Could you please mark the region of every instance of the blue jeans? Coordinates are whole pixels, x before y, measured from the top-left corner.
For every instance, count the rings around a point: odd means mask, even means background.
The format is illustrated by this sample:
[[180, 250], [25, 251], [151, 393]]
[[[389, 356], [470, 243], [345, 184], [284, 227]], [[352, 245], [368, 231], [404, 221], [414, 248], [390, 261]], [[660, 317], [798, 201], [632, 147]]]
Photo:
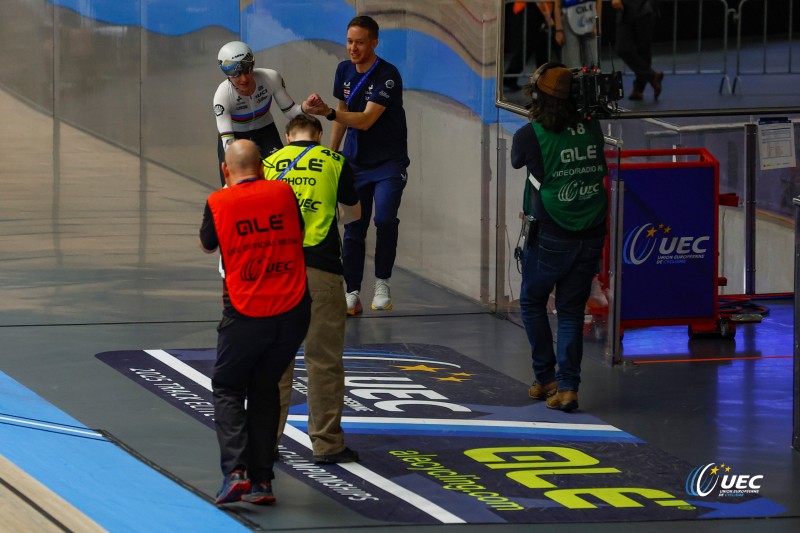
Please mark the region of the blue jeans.
[[375, 216], [374, 221], [376, 229], [375, 260], [375, 278], [390, 279], [395, 260], [399, 231], [399, 220], [397, 216], [406, 179], [397, 176], [356, 185], [361, 207], [361, 218], [345, 226], [343, 245], [343, 266], [347, 293], [361, 289], [365, 259], [365, 242], [372, 214], [373, 200], [375, 205]]
[[[581, 240], [570, 240], [541, 234], [536, 236], [523, 253], [522, 262], [522, 279], [520, 301], [521, 315], [531, 347], [533, 373], [537, 382], [544, 384], [557, 380], [559, 391], [571, 390], [578, 391], [580, 380], [580, 368], [583, 352], [583, 329], [584, 309], [590, 293], [591, 284], [601, 257], [604, 241], [603, 237]], [[553, 337], [546, 308], [549, 296], [554, 286], [557, 315], [557, 348], [553, 347]]]

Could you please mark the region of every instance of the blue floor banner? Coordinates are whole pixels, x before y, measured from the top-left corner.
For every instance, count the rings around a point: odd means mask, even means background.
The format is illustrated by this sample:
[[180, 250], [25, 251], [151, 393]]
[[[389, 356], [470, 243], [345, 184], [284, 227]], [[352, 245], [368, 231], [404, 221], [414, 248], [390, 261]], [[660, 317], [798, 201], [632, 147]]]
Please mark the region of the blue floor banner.
[[[634, 521], [775, 516], [784, 512], [784, 507], [759, 495], [759, 488], [770, 481], [753, 472], [741, 472], [723, 462], [692, 466], [617, 428], [587, 414], [553, 411], [526, 396], [528, 386], [444, 346], [423, 344], [384, 344], [346, 347], [344, 357], [346, 374], [343, 425], [348, 446], [359, 451], [361, 463], [314, 465], [307, 430], [308, 413], [305, 395], [308, 386], [302, 351], [297, 356], [289, 420], [281, 444], [280, 471], [304, 481], [367, 518], [395, 523], [532, 523]], [[208, 427], [214, 428], [210, 377], [216, 353], [214, 349], [159, 349], [99, 353], [98, 358]]]

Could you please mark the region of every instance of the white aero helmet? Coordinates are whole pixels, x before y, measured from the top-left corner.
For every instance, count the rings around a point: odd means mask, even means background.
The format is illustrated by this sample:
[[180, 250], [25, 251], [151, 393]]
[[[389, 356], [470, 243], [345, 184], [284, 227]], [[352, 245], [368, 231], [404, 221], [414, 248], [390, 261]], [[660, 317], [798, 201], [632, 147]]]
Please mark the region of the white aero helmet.
[[248, 45], [240, 41], [233, 41], [224, 45], [220, 50], [218, 54], [218, 62], [221, 69], [226, 76], [231, 77], [237, 77], [241, 74], [247, 74], [252, 71], [254, 64], [254, 56], [252, 51]]

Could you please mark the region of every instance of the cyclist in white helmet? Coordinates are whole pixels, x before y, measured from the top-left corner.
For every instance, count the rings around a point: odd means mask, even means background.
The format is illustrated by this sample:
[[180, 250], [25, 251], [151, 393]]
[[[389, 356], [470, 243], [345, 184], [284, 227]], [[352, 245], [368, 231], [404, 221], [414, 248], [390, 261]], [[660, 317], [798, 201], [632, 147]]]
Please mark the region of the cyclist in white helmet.
[[[239, 41], [233, 41], [224, 45], [220, 50], [218, 56], [219, 67], [228, 78], [218, 86], [213, 99], [213, 105], [219, 135], [218, 148], [218, 156], [220, 164], [224, 161], [224, 155], [227, 148], [234, 140], [243, 138], [252, 140], [258, 145], [262, 158], [283, 147], [280, 135], [274, 123], [271, 111], [273, 101], [287, 117], [292, 118], [304, 112], [302, 103], [296, 104], [286, 90], [284, 80], [276, 70], [261, 68], [254, 68], [254, 54], [246, 43]], [[221, 185], [225, 185], [224, 176], [220, 168]]]

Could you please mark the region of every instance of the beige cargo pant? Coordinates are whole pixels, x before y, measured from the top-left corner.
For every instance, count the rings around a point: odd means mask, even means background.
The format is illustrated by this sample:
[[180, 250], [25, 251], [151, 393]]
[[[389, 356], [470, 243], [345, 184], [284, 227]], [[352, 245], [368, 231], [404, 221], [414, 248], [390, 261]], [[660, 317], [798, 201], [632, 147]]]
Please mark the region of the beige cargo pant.
[[[303, 344], [307, 383], [309, 417], [308, 422], [308, 433], [311, 439], [314, 455], [330, 455], [342, 451], [345, 446], [341, 420], [344, 396], [344, 374], [343, 355], [346, 307], [342, 276], [309, 267], [307, 271], [308, 285], [312, 301], [310, 325]], [[281, 408], [278, 435], [279, 442], [287, 419], [291, 396], [294, 365], [293, 360], [280, 381]]]

